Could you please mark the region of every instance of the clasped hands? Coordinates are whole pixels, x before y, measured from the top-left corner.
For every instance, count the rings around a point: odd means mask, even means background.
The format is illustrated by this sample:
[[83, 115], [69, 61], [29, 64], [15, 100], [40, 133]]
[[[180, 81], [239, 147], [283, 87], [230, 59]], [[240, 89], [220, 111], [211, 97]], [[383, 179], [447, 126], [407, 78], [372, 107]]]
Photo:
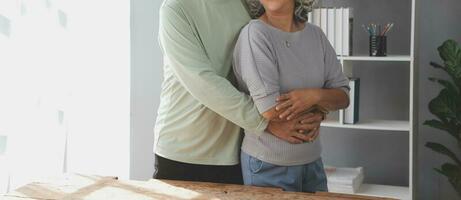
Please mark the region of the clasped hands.
[[318, 105], [320, 100], [321, 90], [313, 89], [298, 89], [282, 95], [277, 98], [277, 105], [269, 111], [263, 114], [267, 118], [270, 120], [267, 130], [277, 137], [290, 143], [297, 144], [314, 141], [319, 135], [320, 123], [325, 119], [325, 115], [329, 112], [327, 110]]

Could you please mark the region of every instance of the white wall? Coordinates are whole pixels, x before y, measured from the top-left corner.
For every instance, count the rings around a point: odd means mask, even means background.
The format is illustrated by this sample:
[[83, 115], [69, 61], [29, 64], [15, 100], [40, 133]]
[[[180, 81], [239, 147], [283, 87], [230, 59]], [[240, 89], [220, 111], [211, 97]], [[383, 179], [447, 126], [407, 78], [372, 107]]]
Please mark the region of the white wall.
[[450, 38], [455, 40], [461, 45], [461, 27], [460, 23], [461, 15], [461, 0], [440, 0], [436, 1], [430, 0], [420, 0], [420, 22], [419, 57], [420, 55], [419, 64], [419, 138], [418, 144], [419, 150], [418, 161], [419, 174], [418, 179], [418, 199], [425, 200], [453, 200], [458, 199], [452, 187], [445, 178], [434, 171], [433, 168], [438, 167], [443, 163], [449, 160], [443, 156], [435, 153], [423, 146], [429, 141], [438, 142], [446, 145], [461, 154], [453, 138], [441, 131], [423, 126], [422, 123], [426, 120], [435, 118], [429, 112], [427, 108], [429, 101], [437, 95], [441, 88], [437, 85], [427, 80], [429, 76], [444, 78], [449, 78], [446, 74], [440, 70], [433, 69], [429, 64], [430, 61], [436, 61], [440, 63], [440, 59], [436, 49], [446, 40]]
[[153, 146], [154, 138], [153, 128], [155, 121], [159, 100], [162, 76], [162, 55], [157, 42], [158, 22], [158, 10], [162, 0], [131, 0], [131, 9], [132, 13], [131, 17], [132, 51], [132, 59], [131, 114], [131, 170], [130, 174], [131, 178], [139, 180], [145, 180], [152, 177], [154, 166], [154, 155], [152, 150]]
[[68, 28], [71, 44], [68, 53], [70, 58], [69, 63], [72, 67], [72, 97], [69, 130], [69, 144], [68, 149], [69, 171], [76, 171], [89, 174], [116, 175], [122, 178], [129, 178], [129, 167], [130, 101], [130, 0], [121, 1], [103, 0], [73, 0], [71, 1], [63, 1], [62, 10], [66, 13], [68, 21]]

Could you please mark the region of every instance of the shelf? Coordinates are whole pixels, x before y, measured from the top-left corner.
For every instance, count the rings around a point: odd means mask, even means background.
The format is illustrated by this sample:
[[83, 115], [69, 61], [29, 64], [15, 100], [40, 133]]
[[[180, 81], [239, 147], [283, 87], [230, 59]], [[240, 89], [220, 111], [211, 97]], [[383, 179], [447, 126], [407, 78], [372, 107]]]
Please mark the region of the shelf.
[[[353, 195], [357, 195], [369, 196], [378, 197], [391, 198], [405, 200], [410, 200], [409, 195], [410, 192], [409, 187], [395, 186], [386, 185], [370, 184], [362, 184], [358, 191]], [[335, 193], [351, 194], [353, 193], [350, 193], [337, 192]]]
[[398, 131], [409, 131], [410, 129], [410, 125], [409, 121], [387, 120], [360, 120], [358, 123], [354, 124], [340, 124], [339, 121], [329, 120], [325, 120], [327, 121], [322, 122], [321, 126], [324, 127], [345, 128], [356, 129], [377, 130]]
[[409, 200], [410, 199], [409, 194], [410, 192], [409, 187], [393, 186], [384, 185], [370, 184], [364, 184], [360, 187], [359, 191], [355, 194], [361, 195], [372, 196], [381, 197], [394, 198], [398, 199]]
[[409, 62], [412, 60], [411, 56], [407, 55], [389, 55], [385, 57], [374, 57], [363, 55], [365, 56], [338, 56], [338, 59], [346, 61], [390, 61], [405, 62]]

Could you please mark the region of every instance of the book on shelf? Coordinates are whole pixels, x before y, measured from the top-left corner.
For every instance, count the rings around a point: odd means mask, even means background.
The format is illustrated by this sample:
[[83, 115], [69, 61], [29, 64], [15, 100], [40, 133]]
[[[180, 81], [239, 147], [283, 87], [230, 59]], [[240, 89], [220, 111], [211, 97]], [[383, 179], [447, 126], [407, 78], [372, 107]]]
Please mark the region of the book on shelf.
[[334, 24], [335, 22], [335, 38], [334, 46], [337, 55], [342, 55], [342, 37], [343, 25], [342, 20], [343, 12], [344, 8], [340, 7], [342, 8], [336, 8], [335, 17]]
[[308, 18], [308, 22], [320, 27], [327, 37], [330, 43], [336, 51], [337, 55], [344, 56], [348, 56], [352, 55], [353, 44], [352, 40], [353, 22], [352, 8], [345, 8], [341, 7], [339, 8], [317, 8], [312, 10], [309, 14]]
[[359, 109], [360, 89], [360, 79], [358, 78], [350, 78], [349, 81], [350, 92], [349, 93], [350, 102], [348, 107], [344, 110], [344, 123], [347, 124], [354, 124], [358, 122], [359, 120]]
[[318, 26], [319, 28], [321, 23], [321, 22], [320, 18], [321, 19], [320, 9], [313, 9], [312, 14], [312, 22], [313, 24]]
[[353, 12], [352, 8], [344, 8], [343, 13], [343, 32], [342, 30], [343, 36], [343, 46], [342, 51], [343, 49], [342, 55], [345, 56], [350, 56], [352, 55], [353, 43]]
[[320, 26], [323, 31], [325, 34], [326, 35], [327, 35], [328, 21], [327, 22], [328, 16], [328, 8], [320, 8]]
[[335, 19], [336, 19], [335, 15], [336, 9], [334, 8], [328, 8], [327, 11], [327, 34], [326, 34], [329, 41], [332, 46], [335, 47], [335, 33], [338, 34], [339, 34], [339, 31], [336, 31], [335, 28]]

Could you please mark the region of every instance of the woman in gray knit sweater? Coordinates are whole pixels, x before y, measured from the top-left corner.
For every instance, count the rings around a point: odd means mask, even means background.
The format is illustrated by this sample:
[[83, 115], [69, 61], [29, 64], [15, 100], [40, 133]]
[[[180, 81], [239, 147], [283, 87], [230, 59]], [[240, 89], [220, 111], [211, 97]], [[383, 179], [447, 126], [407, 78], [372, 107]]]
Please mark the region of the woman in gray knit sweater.
[[[349, 102], [348, 95], [348, 80], [342, 72], [340, 64], [337, 59], [335, 51], [320, 28], [311, 24], [307, 23], [307, 13], [311, 11], [314, 0], [248, 0], [251, 12], [256, 18], [243, 28], [238, 39], [234, 53], [234, 70], [240, 89], [251, 96], [261, 114], [269, 120], [292, 120], [302, 113], [308, 112], [314, 108], [321, 108], [325, 111], [332, 111], [347, 107]], [[282, 140], [271, 134], [250, 134], [246, 129], [242, 147], [241, 162], [245, 185], [280, 187], [289, 191], [301, 191], [306, 192], [327, 191], [327, 183], [322, 161], [320, 157], [321, 151], [321, 144], [318, 138], [319, 130], [314, 129], [307, 133], [311, 138], [311, 142], [294, 144]], [[305, 120], [298, 123], [310, 124], [312, 120]]]

